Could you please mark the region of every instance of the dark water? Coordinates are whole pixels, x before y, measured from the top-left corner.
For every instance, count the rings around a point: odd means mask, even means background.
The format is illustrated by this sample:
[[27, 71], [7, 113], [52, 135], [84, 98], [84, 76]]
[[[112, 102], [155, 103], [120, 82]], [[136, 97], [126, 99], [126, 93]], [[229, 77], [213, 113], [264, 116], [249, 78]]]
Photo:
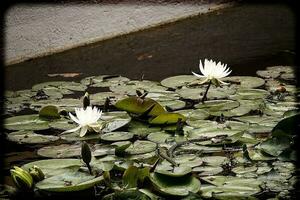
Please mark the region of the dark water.
[[59, 73], [81, 73], [81, 75], [70, 79], [75, 81], [87, 76], [106, 74], [118, 74], [133, 79], [139, 79], [144, 73], [144, 78], [150, 80], [161, 80], [169, 76], [181, 74], [191, 74], [191, 71], [198, 71], [199, 59], [209, 58], [227, 63], [232, 69], [232, 75], [254, 75], [257, 70], [272, 65], [293, 65], [295, 61], [296, 19], [290, 7], [278, 4], [246, 4], [223, 10], [202, 16], [195, 17], [174, 23], [101, 42], [40, 58], [5, 67], [5, 88], [11, 90], [26, 89], [37, 83], [48, 81], [62, 80], [62, 77], [48, 77], [48, 74]]

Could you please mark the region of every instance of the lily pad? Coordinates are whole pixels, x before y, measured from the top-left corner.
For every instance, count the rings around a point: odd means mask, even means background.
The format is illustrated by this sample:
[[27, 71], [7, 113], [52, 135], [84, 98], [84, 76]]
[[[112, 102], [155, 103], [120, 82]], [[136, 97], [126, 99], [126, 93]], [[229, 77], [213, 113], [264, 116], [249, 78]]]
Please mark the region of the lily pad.
[[274, 79], [278, 78], [280, 75], [280, 71], [268, 70], [259, 70], [255, 73], [259, 76], [263, 78], [270, 79], [272, 79], [270, 78]]
[[192, 169], [190, 168], [192, 167], [184, 166], [173, 167], [169, 165], [158, 165], [155, 169], [155, 173], [161, 174], [172, 177], [181, 177], [186, 175], [190, 173], [191, 173]]
[[167, 90], [167, 88], [160, 85], [158, 82], [145, 80], [141, 81], [131, 80], [133, 81], [130, 81], [120, 85], [114, 85], [110, 86], [110, 90], [113, 92], [121, 94], [134, 95], [136, 94], [136, 90], [151, 92], [162, 92]]
[[4, 120], [4, 128], [10, 130], [44, 130], [49, 128], [49, 121], [42, 119], [36, 114], [32, 114], [30, 115], [23, 115], [11, 117]]
[[143, 140], [137, 140], [130, 146], [125, 150], [127, 153], [132, 155], [139, 154], [143, 154], [152, 152], [156, 150], [157, 146], [157, 144], [149, 141]]
[[109, 132], [111, 133], [106, 133], [102, 135], [101, 136], [101, 140], [110, 141], [121, 141], [128, 140], [132, 138], [133, 138], [134, 134], [129, 132]]
[[183, 123], [186, 119], [183, 115], [176, 113], [163, 113], [154, 118], [149, 120], [149, 123], [152, 124], [158, 125], [169, 124], [174, 124], [178, 122], [178, 120], [181, 120]]
[[85, 85], [95, 87], [108, 87], [113, 84], [121, 84], [125, 82], [128, 82], [129, 80], [128, 78], [117, 75], [101, 75], [97, 76], [92, 76], [83, 78], [80, 82]]
[[144, 113], [153, 106], [154, 106], [148, 115], [153, 116], [157, 116], [162, 113], [166, 112], [164, 108], [157, 102], [149, 98], [146, 98], [142, 100], [139, 100], [138, 97], [130, 97], [121, 100], [116, 103], [115, 106], [116, 107], [121, 110], [124, 110], [131, 113], [141, 114]]
[[197, 193], [200, 189], [200, 181], [196, 178], [192, 176], [186, 175], [188, 176], [176, 177], [172, 177], [156, 173], [151, 173], [150, 175], [150, 179], [156, 189], [160, 192], [164, 194], [178, 196], [187, 196], [190, 192]]
[[35, 133], [32, 131], [28, 131], [22, 130], [20, 131], [9, 133], [7, 138], [8, 140], [22, 144], [40, 144], [49, 143], [55, 141], [59, 139], [59, 137], [50, 135], [44, 135]]
[[198, 78], [193, 75], [179, 75], [177, 76], [169, 77], [161, 81], [161, 84], [166, 87], [175, 89], [186, 85], [198, 79]]
[[249, 76], [229, 76], [231, 77], [227, 77], [223, 78], [223, 81], [235, 84], [241, 88], [257, 88], [263, 86], [265, 84], [265, 80], [261, 78]]
[[147, 137], [148, 140], [156, 143], [162, 143], [162, 144], [166, 142], [166, 140], [172, 138], [173, 136], [164, 132], [163, 132], [159, 131], [161, 132], [156, 132], [150, 133]]
[[184, 101], [178, 100], [165, 100], [163, 101], [158, 101], [159, 104], [165, 107], [167, 107], [172, 110], [176, 110], [184, 108], [186, 104]]
[[39, 149], [38, 148], [37, 154], [43, 157], [54, 158], [68, 158], [80, 156], [81, 152], [81, 145], [79, 144], [69, 145], [71, 144], [62, 144], [60, 145], [50, 146], [46, 146]]
[[60, 118], [59, 110], [58, 107], [52, 105], [49, 105], [42, 107], [40, 111], [39, 112], [39, 117], [45, 118], [48, 119], [56, 119]]
[[44, 190], [52, 192], [71, 192], [84, 190], [92, 187], [98, 183], [102, 182], [104, 180], [103, 176], [96, 177], [87, 173], [87, 172], [72, 171], [68, 171], [63, 174], [58, 175], [47, 178], [39, 182], [34, 186], [40, 190]]
[[239, 106], [241, 104], [237, 101], [229, 100], [213, 100], [209, 101], [205, 101], [204, 103], [200, 103], [195, 105], [195, 108], [200, 109], [204, 109], [210, 112], [217, 111], [219, 111], [230, 110]]

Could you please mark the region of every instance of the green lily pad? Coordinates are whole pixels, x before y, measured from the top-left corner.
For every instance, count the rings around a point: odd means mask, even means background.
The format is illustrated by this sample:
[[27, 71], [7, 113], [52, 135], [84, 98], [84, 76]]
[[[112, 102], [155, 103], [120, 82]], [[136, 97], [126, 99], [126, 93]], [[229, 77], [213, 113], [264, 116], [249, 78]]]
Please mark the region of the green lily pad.
[[121, 94], [134, 95], [136, 94], [136, 90], [151, 92], [163, 92], [167, 90], [167, 88], [160, 85], [158, 82], [145, 80], [141, 81], [131, 80], [133, 81], [129, 81], [123, 84], [117, 85], [118, 84], [112, 85], [111, 85], [109, 89], [113, 92]]
[[158, 101], [158, 103], [164, 107], [167, 107], [172, 110], [176, 110], [184, 108], [186, 104], [184, 101], [178, 100], [165, 100], [163, 101]]
[[52, 121], [49, 123], [49, 127], [54, 129], [61, 130], [63, 131], [72, 129], [78, 126], [79, 125], [72, 123], [74, 122], [70, 120], [65, 118], [61, 118], [58, 120]]
[[210, 112], [211, 115], [216, 116], [221, 116], [221, 114], [226, 117], [235, 117], [242, 116], [247, 114], [251, 111], [254, 110], [252, 111], [259, 109], [259, 104], [252, 100], [239, 100], [239, 106], [230, 110], [222, 111], [214, 111]]
[[79, 131], [75, 131], [77, 132], [67, 133], [69, 134], [64, 134], [60, 136], [61, 138], [62, 139], [66, 141], [72, 142], [73, 141], [88, 141], [99, 140], [101, 138], [101, 134], [97, 133], [90, 133], [92, 134], [87, 133], [84, 137], [79, 137]]
[[183, 115], [176, 113], [163, 113], [154, 118], [149, 120], [149, 123], [152, 124], [158, 125], [169, 124], [174, 124], [178, 122], [178, 120], [182, 119], [181, 120], [183, 123], [186, 119]]
[[126, 97], [125, 95], [115, 93], [111, 92], [98, 92], [100, 93], [90, 94], [90, 101], [92, 105], [104, 105], [106, 98], [108, 98], [110, 102], [110, 104], [114, 105], [116, 102]]
[[257, 169], [259, 169], [255, 166], [248, 166], [250, 167], [242, 166], [236, 166], [238, 167], [234, 167], [232, 170], [232, 172], [233, 172], [239, 175], [252, 172], [256, 172]]
[[71, 144], [62, 144], [60, 145], [50, 146], [46, 146], [39, 149], [38, 149], [37, 153], [39, 156], [51, 158], [64, 158], [79, 157], [81, 153], [81, 145], [79, 144], [69, 145]]
[[156, 125], [156, 127], [152, 126], [152, 127], [147, 124], [137, 121], [134, 121], [134, 120], [130, 122], [128, 126], [128, 131], [134, 133], [136, 135], [143, 136], [147, 136], [149, 133], [161, 131], [161, 127], [157, 127]]
[[117, 75], [101, 75], [99, 76], [93, 76], [84, 78], [80, 81], [81, 83], [82, 84], [93, 87], [108, 87], [114, 84], [121, 84], [125, 82], [128, 82], [129, 80], [128, 78]]
[[294, 71], [294, 67], [290, 66], [270, 66], [266, 68], [266, 70], [271, 71], [276, 71], [280, 73], [290, 73]]
[[278, 78], [280, 75], [280, 71], [268, 70], [259, 70], [255, 73], [259, 76], [263, 78], [270, 79], [272, 79], [270, 78], [274, 79]]
[[220, 166], [201, 166], [193, 168], [192, 172], [197, 172], [201, 177], [204, 176], [211, 176], [216, 175], [222, 172], [223, 170], [224, 169]]
[[187, 166], [178, 166], [173, 167], [169, 165], [157, 165], [157, 167], [155, 169], [155, 173], [161, 174], [172, 177], [181, 177], [191, 173], [192, 170], [191, 167]]
[[151, 133], [147, 136], [147, 140], [157, 143], [165, 143], [167, 139], [169, 139], [173, 137], [173, 136], [164, 132], [160, 132], [162, 131], [158, 132], [155, 132]]
[[44, 130], [49, 128], [49, 121], [39, 118], [39, 115], [35, 114], [30, 114], [32, 115], [23, 115], [11, 117], [4, 120], [4, 128], [10, 130]]
[[148, 115], [153, 116], [157, 116], [162, 113], [166, 112], [164, 108], [157, 102], [151, 99], [147, 98], [146, 98], [141, 101], [137, 98], [139, 97], [128, 97], [130, 98], [126, 98], [119, 101], [115, 104], [115, 107], [121, 110], [124, 110], [128, 112], [137, 114], [141, 114], [147, 111], [150, 107], [154, 105], [154, 106]]
[[92, 187], [98, 183], [102, 182], [104, 180], [103, 176], [96, 177], [86, 172], [81, 172], [77, 171], [73, 170], [75, 171], [69, 171], [59, 175], [53, 176], [49, 178], [47, 178], [39, 182], [34, 186], [40, 190], [44, 190], [52, 192], [71, 192], [84, 190]]
[[150, 175], [150, 179], [156, 189], [160, 192], [164, 194], [178, 196], [187, 196], [190, 192], [197, 193], [200, 189], [200, 181], [196, 178], [192, 176], [186, 175], [188, 176], [176, 177], [172, 177], [156, 173], [151, 173]]
[[[236, 89], [233, 87], [228, 86], [224, 86], [221, 88], [212, 86], [209, 90], [207, 94], [207, 98], [208, 100], [221, 99], [227, 98], [231, 95], [235, 94]], [[191, 88], [183, 87], [181, 88], [176, 90], [176, 91], [182, 98], [186, 99], [197, 100], [202, 99], [206, 89], [205, 87], [199, 88]]]
[[109, 132], [111, 133], [106, 133], [102, 135], [101, 136], [101, 140], [110, 141], [120, 141], [129, 140], [133, 138], [134, 134], [129, 132]]
[[78, 170], [82, 165], [82, 161], [79, 159], [47, 159], [45, 160], [41, 160], [28, 163], [22, 166], [23, 169], [28, 170], [35, 165], [39, 167], [45, 175], [45, 178], [48, 178], [52, 176], [58, 175], [71, 170], [72, 172], [75, 168], [76, 169]]
[[153, 100], [161, 102], [164, 101], [176, 100], [180, 98], [179, 94], [176, 93], [172, 91], [163, 91], [161, 92], [151, 92], [147, 94], [147, 97], [153, 99]]
[[177, 76], [169, 77], [161, 81], [161, 84], [166, 87], [176, 89], [176, 88], [184, 86], [198, 79], [196, 76], [192, 75], [179, 75]]
[[289, 148], [290, 146], [290, 139], [287, 137], [273, 137], [263, 142], [258, 147], [266, 153], [273, 156], [279, 156], [284, 150]]
[[261, 78], [249, 76], [229, 76], [231, 77], [226, 77], [222, 79], [224, 80], [222, 81], [231, 83], [236, 84], [241, 88], [257, 88], [263, 86], [265, 84], [265, 80]]
[[48, 105], [49, 104], [54, 105], [60, 108], [60, 110], [64, 110], [63, 109], [69, 112], [72, 112], [76, 108], [82, 107], [82, 101], [78, 99], [66, 98], [61, 98], [63, 99], [55, 100], [50, 99], [46, 100], [42, 100], [36, 101], [31, 103], [30, 108], [34, 110], [38, 110], [39, 111], [44, 105]]
[[32, 131], [28, 131], [22, 130], [20, 131], [9, 133], [7, 138], [8, 140], [22, 144], [40, 144], [49, 143], [55, 141], [59, 139], [59, 137], [50, 135], [44, 135], [35, 133]]
[[42, 107], [40, 111], [39, 112], [39, 117], [45, 118], [48, 119], [56, 119], [60, 118], [59, 110], [58, 107], [52, 105], [49, 105]]
[[195, 105], [195, 108], [200, 109], [204, 109], [210, 112], [217, 111], [219, 111], [230, 110], [239, 106], [241, 104], [237, 101], [229, 100], [213, 100], [209, 101], [205, 101], [204, 103], [200, 103]]
[[46, 82], [34, 85], [32, 88], [33, 91], [37, 91], [43, 89], [51, 87], [55, 87], [59, 89], [66, 89], [76, 91], [85, 91], [87, 87], [84, 85], [80, 83], [67, 81], [54, 81], [52, 82]]
[[141, 140], [137, 140], [130, 146], [125, 150], [127, 153], [132, 155], [139, 154], [143, 154], [152, 152], [156, 150], [157, 146], [157, 144], [149, 141]]
[[266, 107], [276, 112], [277, 111], [281, 112], [285, 112], [290, 110], [294, 110], [298, 108], [300, 104], [299, 102], [279, 102], [275, 103], [266, 103]]
[[263, 99], [268, 95], [269, 95], [269, 92], [265, 90], [261, 89], [244, 88], [240, 88], [242, 89], [238, 89], [236, 93], [233, 98], [236, 99], [248, 100]]
[[257, 193], [261, 191], [260, 186], [263, 182], [253, 178], [236, 177], [230, 176], [207, 176], [200, 178], [213, 185], [205, 186], [207, 187], [203, 186], [201, 189], [203, 196], [208, 197], [214, 197], [218, 199], [234, 199], [234, 196], [236, 199], [251, 198], [249, 196]]
[[202, 159], [204, 163], [204, 165], [211, 166], [220, 166], [229, 160], [228, 159], [228, 158], [224, 156], [204, 156], [206, 157], [202, 157]]

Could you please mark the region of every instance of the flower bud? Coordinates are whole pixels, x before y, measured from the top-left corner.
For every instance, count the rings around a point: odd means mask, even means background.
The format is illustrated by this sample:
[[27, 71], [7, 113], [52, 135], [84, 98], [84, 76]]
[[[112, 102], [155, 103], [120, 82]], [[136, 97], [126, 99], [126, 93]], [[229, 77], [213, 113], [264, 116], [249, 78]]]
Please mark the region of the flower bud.
[[44, 173], [42, 171], [39, 167], [34, 165], [33, 167], [29, 168], [29, 172], [30, 174], [33, 178], [35, 182], [37, 182], [43, 180], [45, 177]]
[[90, 163], [91, 159], [91, 151], [89, 145], [85, 142], [82, 143], [81, 152], [82, 160], [88, 165]]
[[10, 171], [12, 178], [16, 186], [20, 189], [24, 190], [28, 190], [32, 188], [33, 184], [33, 179], [31, 175], [25, 170], [19, 167], [15, 166]]

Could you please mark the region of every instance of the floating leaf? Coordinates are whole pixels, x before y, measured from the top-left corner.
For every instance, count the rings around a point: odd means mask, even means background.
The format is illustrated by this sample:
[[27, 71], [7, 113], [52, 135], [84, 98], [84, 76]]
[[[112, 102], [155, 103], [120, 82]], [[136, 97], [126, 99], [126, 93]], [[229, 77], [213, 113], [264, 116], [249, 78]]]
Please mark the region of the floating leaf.
[[174, 124], [178, 122], [178, 120], [181, 120], [183, 123], [186, 119], [183, 115], [176, 113], [164, 113], [162, 114], [161, 114], [154, 118], [149, 120], [149, 123], [152, 124], [158, 125], [169, 124]]
[[59, 110], [58, 107], [52, 105], [49, 105], [42, 107], [40, 111], [39, 112], [39, 117], [45, 118], [48, 119], [56, 119], [60, 118]]
[[150, 175], [150, 179], [152, 182], [155, 188], [160, 192], [164, 194], [178, 196], [186, 196], [191, 192], [196, 193], [199, 191], [200, 187], [200, 181], [196, 178], [192, 176], [186, 175], [188, 176], [176, 177], [172, 177], [156, 173], [151, 173]]
[[167, 90], [167, 88], [160, 85], [158, 82], [145, 80], [141, 81], [132, 80], [123, 84], [117, 85], [118, 84], [111, 85], [109, 89], [113, 92], [121, 94], [134, 95], [135, 95], [136, 91], [137, 90], [151, 92], [163, 92]]
[[124, 110], [131, 113], [141, 114], [147, 111], [150, 107], [154, 105], [153, 109], [150, 111], [149, 115], [152, 116], [158, 116], [158, 115], [163, 113], [166, 112], [165, 110], [160, 104], [153, 100], [148, 98], [142, 99], [139, 100], [138, 97], [131, 97], [120, 100], [114, 106], [121, 110]]
[[92, 187], [98, 183], [102, 182], [104, 180], [103, 176], [96, 177], [84, 172], [74, 171], [69, 171], [62, 174], [61, 174], [47, 178], [39, 182], [34, 186], [40, 190], [44, 190], [52, 192], [71, 192], [84, 190]]
[[112, 132], [108, 133], [101, 135], [101, 140], [110, 141], [122, 141], [131, 139], [133, 136], [133, 134], [129, 132]]
[[123, 184], [125, 187], [126, 188], [133, 188], [137, 187], [138, 177], [139, 170], [138, 169], [136, 166], [130, 166], [124, 171], [123, 178]]
[[222, 79], [224, 82], [228, 82], [236, 84], [241, 88], [257, 88], [263, 86], [265, 84], [265, 80], [261, 78], [249, 76], [229, 76], [231, 77], [226, 77]]
[[49, 128], [49, 122], [43, 119], [39, 118], [39, 115], [35, 114], [31, 114], [33, 115], [23, 115], [11, 117], [4, 120], [4, 128], [5, 128], [9, 130], [44, 130]]
[[172, 177], [181, 177], [186, 175], [190, 173], [191, 173], [192, 170], [191, 167], [183, 165], [176, 167], [178, 166], [172, 167], [174, 166], [163, 164], [165, 165], [158, 165], [155, 169], [155, 173], [161, 174]]
[[22, 131], [13, 132], [9, 133], [7, 139], [8, 137], [8, 140], [22, 144], [40, 144], [49, 143], [55, 141], [59, 139], [59, 137], [50, 135], [44, 135], [35, 133], [32, 131], [20, 130]]
[[131, 146], [129, 146], [126, 150], [127, 153], [132, 155], [139, 154], [143, 154], [147, 153], [152, 152], [155, 150], [156, 150], [157, 146], [155, 143], [148, 141], [139, 140], [135, 141]]
[[210, 112], [217, 111], [230, 110], [239, 106], [241, 104], [237, 101], [229, 100], [213, 100], [209, 101], [205, 101], [205, 103], [200, 103], [195, 105], [195, 108], [200, 109], [204, 109], [209, 111]]
[[184, 86], [198, 79], [198, 78], [192, 75], [179, 75], [177, 76], [169, 77], [161, 81], [161, 84], [166, 87], [176, 89], [176, 88]]
[[55, 158], [67, 158], [76, 157], [80, 156], [80, 152], [81, 148], [80, 144], [71, 145], [69, 144], [60, 144], [62, 145], [50, 146], [46, 146], [39, 149], [38, 148], [37, 154], [44, 157]]

